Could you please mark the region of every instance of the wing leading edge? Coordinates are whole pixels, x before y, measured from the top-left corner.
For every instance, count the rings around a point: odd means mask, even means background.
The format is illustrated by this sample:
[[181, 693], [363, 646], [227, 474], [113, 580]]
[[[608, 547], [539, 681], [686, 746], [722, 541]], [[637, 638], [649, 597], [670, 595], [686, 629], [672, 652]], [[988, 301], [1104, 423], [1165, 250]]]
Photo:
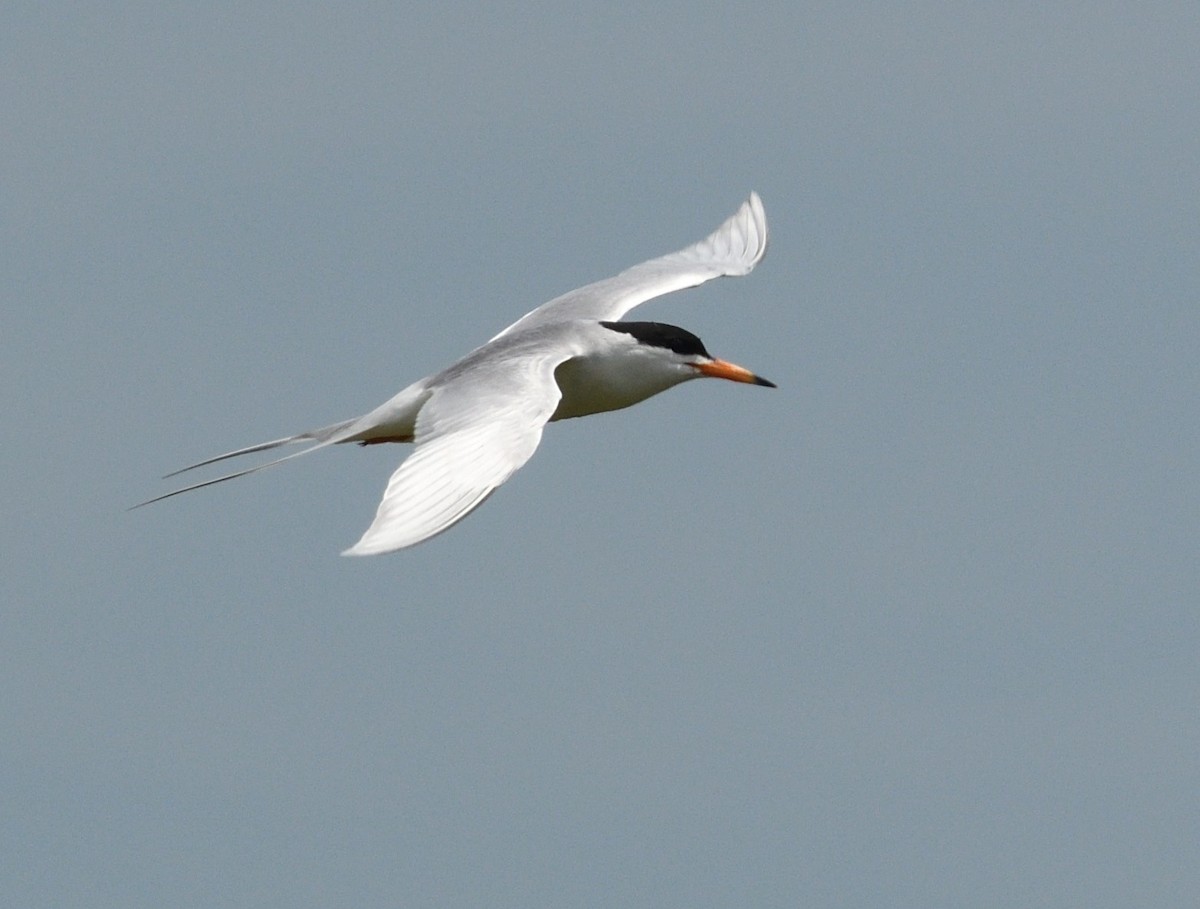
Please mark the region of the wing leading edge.
[[768, 230], [762, 202], [756, 192], [752, 193], [732, 216], [706, 238], [679, 251], [638, 264], [612, 277], [578, 288], [551, 300], [528, 313], [496, 336], [500, 337], [516, 329], [571, 319], [590, 319], [598, 321], [615, 321], [640, 304], [662, 295], [702, 284], [717, 277], [746, 275], [762, 260], [768, 244]]

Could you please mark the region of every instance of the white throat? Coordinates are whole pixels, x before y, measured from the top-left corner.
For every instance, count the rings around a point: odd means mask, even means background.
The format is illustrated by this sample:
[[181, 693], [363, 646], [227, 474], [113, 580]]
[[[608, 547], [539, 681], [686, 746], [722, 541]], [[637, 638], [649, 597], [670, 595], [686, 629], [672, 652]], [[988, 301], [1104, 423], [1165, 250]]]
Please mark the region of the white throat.
[[598, 354], [578, 356], [563, 363], [556, 370], [555, 377], [562, 396], [557, 408], [550, 419], [554, 421], [620, 409], [631, 406], [683, 382], [699, 377], [699, 373], [677, 360], [666, 358], [653, 349], [641, 350], [634, 349], [625, 355]]

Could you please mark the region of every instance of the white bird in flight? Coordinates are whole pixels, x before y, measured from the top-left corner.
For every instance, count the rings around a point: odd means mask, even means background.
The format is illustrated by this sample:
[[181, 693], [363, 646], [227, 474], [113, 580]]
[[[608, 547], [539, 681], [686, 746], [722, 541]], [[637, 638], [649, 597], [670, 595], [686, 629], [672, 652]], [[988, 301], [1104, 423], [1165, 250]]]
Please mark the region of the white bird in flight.
[[734, 214], [706, 238], [677, 252], [644, 262], [611, 277], [573, 290], [534, 309], [487, 342], [448, 367], [415, 382], [367, 414], [326, 427], [228, 452], [172, 472], [168, 477], [234, 457], [301, 442], [314, 442], [307, 448], [275, 460], [166, 493], [136, 507], [245, 475], [337, 443], [414, 442], [414, 451], [391, 476], [371, 526], [344, 555], [370, 555], [405, 549], [446, 531], [481, 504], [534, 454], [547, 422], [625, 408], [688, 380], [707, 376], [769, 387], [774, 384], [739, 366], [710, 355], [697, 335], [664, 323], [619, 321], [627, 312], [650, 299], [724, 276], [745, 276], [766, 252], [768, 234], [763, 205], [754, 192]]

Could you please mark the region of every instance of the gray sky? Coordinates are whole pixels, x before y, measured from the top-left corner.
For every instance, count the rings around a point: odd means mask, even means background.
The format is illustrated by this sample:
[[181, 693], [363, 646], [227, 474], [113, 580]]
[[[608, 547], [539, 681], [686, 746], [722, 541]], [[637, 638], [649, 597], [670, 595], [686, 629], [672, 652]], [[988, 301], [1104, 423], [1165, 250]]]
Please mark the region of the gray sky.
[[[1200, 890], [1198, 278], [1200, 231], [1200, 8], [1193, 3], [661, 5], [640, 13], [569, 5], [243, 4], [7, 4], [0, 16], [2, 373], [6, 396], [0, 589], [0, 887], [18, 907], [569, 906], [1175, 906]], [[345, 560], [405, 448], [341, 449], [128, 514], [125, 506], [170, 488], [157, 476], [203, 456], [356, 415], [476, 345], [543, 299], [703, 237], [754, 188], [764, 196], [773, 246], [755, 274], [653, 302], [637, 313], [695, 330], [712, 350], [777, 381], [778, 391], [696, 382], [627, 411], [550, 427], [535, 458], [476, 514], [436, 541], [395, 556]]]

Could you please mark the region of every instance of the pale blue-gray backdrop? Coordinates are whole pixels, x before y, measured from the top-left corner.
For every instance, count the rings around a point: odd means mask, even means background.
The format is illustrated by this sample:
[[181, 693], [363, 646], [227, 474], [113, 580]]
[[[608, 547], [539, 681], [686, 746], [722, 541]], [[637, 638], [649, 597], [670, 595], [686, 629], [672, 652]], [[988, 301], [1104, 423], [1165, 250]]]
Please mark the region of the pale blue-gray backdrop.
[[[2, 373], [5, 405], [0, 633], [0, 890], [11, 907], [760, 906], [1184, 906], [1200, 890], [1197, 351], [1200, 346], [1200, 6], [1152, 2], [769, 4], [9, 3], [0, 14]], [[418, 550], [360, 561], [337, 558], [365, 527], [403, 448], [341, 449], [130, 514], [125, 506], [169, 488], [157, 476], [202, 456], [358, 414], [469, 349], [545, 298], [704, 236], [754, 188], [763, 195], [774, 239], [754, 275], [657, 301], [637, 313], [692, 328], [714, 351], [776, 380], [779, 390], [697, 382], [626, 412], [550, 427], [534, 460], [465, 524]]]

